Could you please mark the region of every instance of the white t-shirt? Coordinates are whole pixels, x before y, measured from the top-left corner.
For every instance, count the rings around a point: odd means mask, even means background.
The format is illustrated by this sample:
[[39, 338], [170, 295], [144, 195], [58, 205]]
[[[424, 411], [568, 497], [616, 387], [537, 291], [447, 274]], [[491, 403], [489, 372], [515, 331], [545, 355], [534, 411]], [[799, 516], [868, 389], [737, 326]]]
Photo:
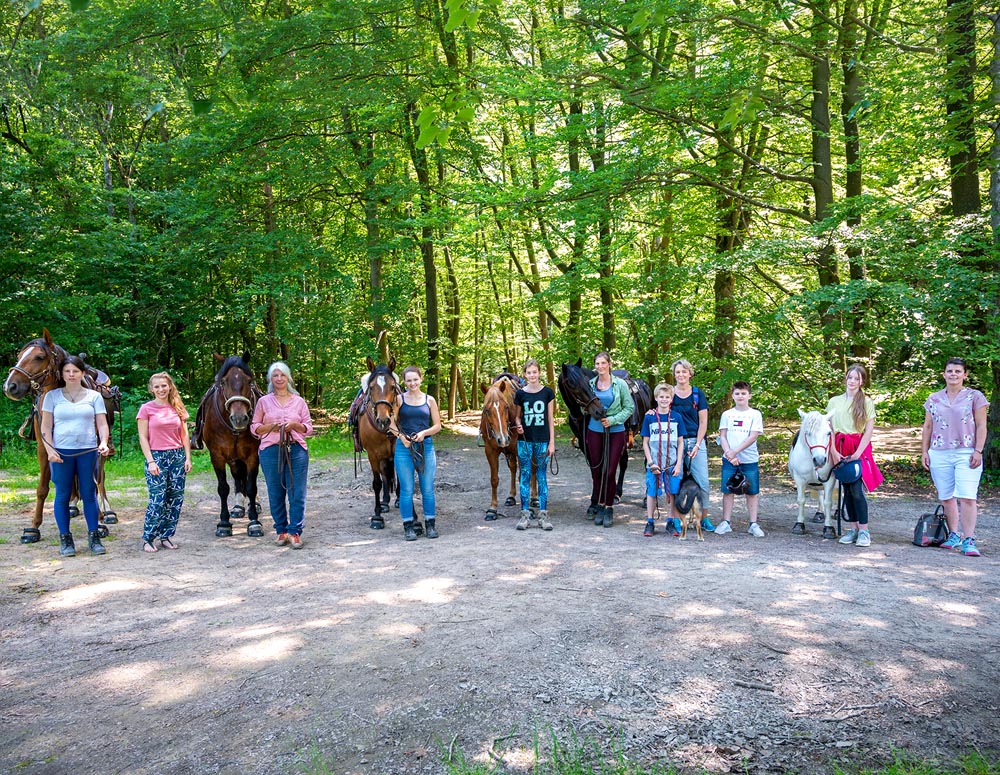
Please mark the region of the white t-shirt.
[[86, 389], [77, 402], [71, 402], [65, 397], [60, 387], [47, 392], [43, 398], [42, 410], [53, 414], [53, 434], [52, 445], [59, 449], [70, 450], [92, 449], [98, 446], [99, 440], [95, 424], [96, 414], [106, 414], [107, 410], [103, 399], [97, 391]]
[[[744, 411], [733, 408], [723, 412], [720, 421], [720, 431], [725, 429], [729, 448], [733, 449], [742, 445], [753, 432], [763, 433], [764, 428], [762, 415], [760, 411], [750, 408]], [[756, 441], [738, 454], [738, 458], [740, 463], [756, 463], [760, 459]]]

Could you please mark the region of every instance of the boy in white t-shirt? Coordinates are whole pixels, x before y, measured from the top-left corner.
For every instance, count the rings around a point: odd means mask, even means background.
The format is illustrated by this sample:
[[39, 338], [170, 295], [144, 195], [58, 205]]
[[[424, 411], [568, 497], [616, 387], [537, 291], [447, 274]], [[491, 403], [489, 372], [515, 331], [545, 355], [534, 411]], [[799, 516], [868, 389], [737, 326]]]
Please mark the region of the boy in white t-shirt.
[[715, 534], [720, 535], [732, 532], [731, 521], [735, 498], [728, 485], [732, 476], [738, 471], [746, 478], [745, 492], [750, 524], [748, 532], [755, 537], [764, 537], [764, 532], [757, 523], [759, 499], [759, 454], [756, 442], [764, 430], [762, 414], [749, 406], [751, 391], [749, 383], [742, 381], [733, 383], [732, 393], [734, 407], [724, 412], [720, 420], [720, 441], [723, 451], [722, 469], [723, 521], [716, 527]]

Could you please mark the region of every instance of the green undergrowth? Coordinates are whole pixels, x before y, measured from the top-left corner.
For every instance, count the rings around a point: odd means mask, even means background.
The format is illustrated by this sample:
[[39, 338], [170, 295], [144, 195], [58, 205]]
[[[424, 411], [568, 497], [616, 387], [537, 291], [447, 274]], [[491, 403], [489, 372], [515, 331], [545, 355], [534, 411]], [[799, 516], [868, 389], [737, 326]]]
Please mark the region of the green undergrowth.
[[[708, 775], [710, 771], [679, 767], [667, 761], [640, 761], [626, 754], [620, 740], [603, 745], [595, 741], [572, 738], [565, 743], [552, 735], [546, 739], [535, 737], [529, 749], [499, 745], [505, 738], [498, 738], [487, 751], [472, 756], [451, 742], [438, 742], [439, 767], [430, 767], [432, 771], [455, 775]], [[1000, 752], [987, 753], [971, 750], [951, 761], [929, 760], [913, 756], [902, 750], [894, 750], [891, 760], [875, 764], [869, 759], [863, 762], [841, 759], [813, 765], [807, 770], [774, 771], [774, 775], [798, 775], [810, 771], [835, 775], [1000, 775]], [[306, 754], [297, 772], [307, 775], [337, 775], [345, 770], [334, 757], [326, 754], [314, 743]], [[749, 772], [754, 769], [748, 761], [734, 768], [729, 772]]]

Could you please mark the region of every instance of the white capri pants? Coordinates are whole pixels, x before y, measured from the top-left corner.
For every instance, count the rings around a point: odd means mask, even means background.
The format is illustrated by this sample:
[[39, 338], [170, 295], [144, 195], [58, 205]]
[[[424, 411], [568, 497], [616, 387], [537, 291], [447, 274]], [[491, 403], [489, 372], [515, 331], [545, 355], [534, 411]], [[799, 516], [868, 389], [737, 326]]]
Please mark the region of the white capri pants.
[[976, 500], [983, 469], [983, 464], [974, 469], [970, 467], [970, 460], [974, 450], [970, 448], [949, 450], [929, 449], [930, 472], [941, 502], [954, 498]]

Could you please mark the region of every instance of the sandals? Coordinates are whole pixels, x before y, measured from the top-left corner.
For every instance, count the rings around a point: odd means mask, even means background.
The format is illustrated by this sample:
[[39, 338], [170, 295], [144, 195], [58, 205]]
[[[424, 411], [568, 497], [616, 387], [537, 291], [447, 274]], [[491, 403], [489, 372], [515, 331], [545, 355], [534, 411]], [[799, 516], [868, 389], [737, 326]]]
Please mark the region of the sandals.
[[175, 550], [179, 547], [171, 541], [170, 537], [160, 538], [160, 548]]
[[148, 541], [143, 541], [142, 548], [145, 553], [154, 553], [159, 550], [154, 546], [152, 542]]

